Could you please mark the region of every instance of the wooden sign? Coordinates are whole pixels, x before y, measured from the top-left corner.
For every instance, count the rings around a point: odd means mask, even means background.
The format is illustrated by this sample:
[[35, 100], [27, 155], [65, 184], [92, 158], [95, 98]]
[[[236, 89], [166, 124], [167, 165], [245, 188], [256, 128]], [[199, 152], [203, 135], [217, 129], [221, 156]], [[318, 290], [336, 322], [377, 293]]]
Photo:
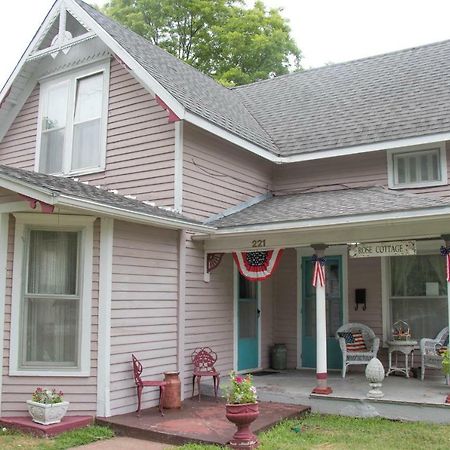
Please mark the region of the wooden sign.
[[354, 244], [349, 246], [349, 256], [355, 258], [389, 256], [403, 256], [416, 255], [416, 241], [392, 241], [394, 242], [364, 243]]

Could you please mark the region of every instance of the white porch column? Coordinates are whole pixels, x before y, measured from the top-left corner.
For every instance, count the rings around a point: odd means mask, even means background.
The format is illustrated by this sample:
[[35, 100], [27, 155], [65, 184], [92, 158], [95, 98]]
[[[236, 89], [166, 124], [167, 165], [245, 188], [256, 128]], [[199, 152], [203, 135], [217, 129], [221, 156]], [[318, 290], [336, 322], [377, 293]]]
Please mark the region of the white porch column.
[[[316, 374], [317, 384], [311, 393], [327, 395], [331, 393], [332, 389], [327, 384], [327, 341], [326, 318], [326, 282], [322, 287], [319, 281], [316, 287]], [[317, 257], [322, 259], [325, 250], [328, 246], [325, 244], [316, 244], [311, 245]]]

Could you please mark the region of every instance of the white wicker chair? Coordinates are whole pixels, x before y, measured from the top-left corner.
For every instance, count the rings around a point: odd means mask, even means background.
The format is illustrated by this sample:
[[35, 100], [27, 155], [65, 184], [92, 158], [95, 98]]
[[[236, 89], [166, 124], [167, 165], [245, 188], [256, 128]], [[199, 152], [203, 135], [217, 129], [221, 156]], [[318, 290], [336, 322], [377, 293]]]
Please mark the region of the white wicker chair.
[[[357, 323], [348, 323], [341, 326], [336, 333], [336, 338], [338, 339], [342, 353], [343, 358], [342, 377], [345, 378], [347, 367], [350, 365], [367, 365], [371, 359], [377, 356], [380, 344], [380, 339], [376, 337], [372, 329], [363, 324]], [[344, 337], [340, 337], [338, 333], [349, 332], [357, 332], [359, 331], [362, 333], [367, 350], [365, 351], [347, 351], [346, 341]]]
[[447, 327], [442, 329], [434, 339], [427, 338], [423, 338], [420, 340], [421, 362], [421, 380], [424, 380], [425, 372], [425, 367], [440, 369], [442, 368], [442, 355], [441, 357], [437, 350], [447, 342], [448, 346], [449, 328]]

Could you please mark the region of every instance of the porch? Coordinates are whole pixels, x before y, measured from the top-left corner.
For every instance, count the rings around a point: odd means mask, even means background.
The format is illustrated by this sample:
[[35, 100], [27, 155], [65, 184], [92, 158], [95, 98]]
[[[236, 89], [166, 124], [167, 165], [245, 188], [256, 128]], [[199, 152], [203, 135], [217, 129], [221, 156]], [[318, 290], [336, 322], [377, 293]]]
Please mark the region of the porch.
[[437, 372], [428, 374], [424, 381], [416, 378], [400, 376], [390, 376], [384, 379], [382, 390], [385, 396], [379, 400], [369, 399], [365, 396], [370, 388], [363, 372], [351, 370], [346, 377], [342, 379], [340, 372], [332, 371], [328, 372], [328, 384], [334, 391], [328, 395], [316, 395], [311, 393], [317, 382], [315, 370], [289, 370], [262, 376], [254, 376], [254, 383], [257, 388], [260, 401], [274, 401], [292, 404], [309, 405], [313, 412], [363, 417], [382, 417], [395, 420], [424, 421], [438, 423], [450, 423], [450, 404], [445, 403], [446, 396], [450, 393], [450, 386], [446, 385], [443, 375]]

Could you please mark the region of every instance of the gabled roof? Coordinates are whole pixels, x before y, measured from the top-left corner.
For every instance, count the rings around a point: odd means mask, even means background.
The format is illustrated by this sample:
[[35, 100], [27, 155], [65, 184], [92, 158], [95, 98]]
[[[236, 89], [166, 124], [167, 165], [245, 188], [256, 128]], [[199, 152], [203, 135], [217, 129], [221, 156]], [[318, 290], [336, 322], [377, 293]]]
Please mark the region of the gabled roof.
[[290, 222], [298, 222], [312, 220], [329, 219], [333, 222], [345, 217], [353, 218], [364, 215], [374, 215], [382, 213], [397, 213], [440, 208], [449, 209], [450, 199], [416, 194], [411, 194], [400, 192], [393, 192], [381, 187], [373, 187], [369, 188], [353, 188], [330, 191], [294, 194], [279, 196], [274, 196], [237, 212], [207, 223], [220, 229], [229, 228], [248, 227], [254, 225], [279, 224]]
[[175, 228], [186, 228], [196, 230], [213, 228], [204, 226], [199, 222], [167, 209], [151, 205], [110, 191], [68, 178], [42, 174], [12, 167], [0, 165], [0, 186], [42, 201], [55, 206], [83, 209], [92, 213], [111, 216], [121, 219]]

